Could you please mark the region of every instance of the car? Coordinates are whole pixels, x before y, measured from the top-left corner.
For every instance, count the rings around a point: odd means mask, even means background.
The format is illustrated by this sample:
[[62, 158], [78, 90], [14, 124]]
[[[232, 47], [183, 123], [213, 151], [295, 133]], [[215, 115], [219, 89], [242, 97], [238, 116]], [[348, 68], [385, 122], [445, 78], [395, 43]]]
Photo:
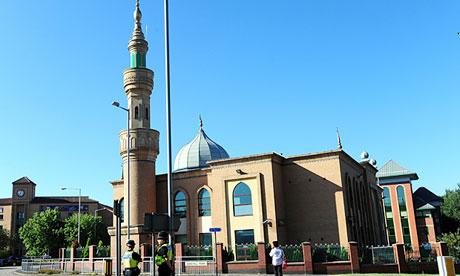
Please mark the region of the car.
[[16, 256], [9, 256], [7, 260], [7, 264], [10, 265], [14, 266], [21, 265], [21, 258]]
[[5, 259], [1, 258], [0, 259], [0, 266], [2, 266], [6, 265], [6, 263]]

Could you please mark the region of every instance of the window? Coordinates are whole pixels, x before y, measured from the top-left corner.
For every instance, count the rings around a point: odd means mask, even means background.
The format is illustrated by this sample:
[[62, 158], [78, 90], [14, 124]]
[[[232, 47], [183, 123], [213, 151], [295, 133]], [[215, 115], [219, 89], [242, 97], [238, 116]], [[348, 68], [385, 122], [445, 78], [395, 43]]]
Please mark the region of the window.
[[3, 213], [4, 212], [4, 208], [2, 207], [0, 207], [0, 213]]
[[1, 220], [5, 219], [3, 217], [3, 215], [4, 214], [0, 215], [0, 220]]
[[238, 244], [254, 244], [254, 232], [251, 228], [250, 230], [236, 230], [235, 233], [235, 243]]
[[187, 235], [185, 234], [181, 234], [183, 235], [175, 235], [175, 243], [180, 243], [187, 244]]
[[210, 216], [211, 214], [210, 195], [208, 190], [203, 188], [199, 193], [198, 197], [199, 211], [199, 216]]
[[136, 105], [135, 110], [135, 119], [138, 119], [139, 117], [139, 109]]
[[403, 186], [398, 186], [396, 190], [397, 190], [398, 201], [399, 205], [403, 235], [403, 239], [405, 244], [411, 244], [410, 230], [409, 226], [407, 210], [405, 195]]
[[145, 111], [145, 119], [149, 119], [149, 115], [148, 108], [146, 108]]
[[253, 210], [252, 209], [252, 203], [251, 192], [249, 186], [242, 182], [240, 182], [235, 188], [233, 192], [233, 198], [234, 216], [251, 215], [252, 215]]
[[200, 246], [211, 246], [212, 244], [212, 234], [210, 233], [200, 233], [199, 236], [200, 242]]
[[124, 199], [122, 199], [121, 198], [120, 203], [121, 215], [120, 213], [121, 222], [124, 222]]
[[186, 197], [184, 193], [180, 191], [176, 194], [174, 201], [174, 206], [175, 206], [174, 210], [175, 214], [179, 215], [180, 218], [186, 218]]
[[392, 212], [391, 199], [390, 192], [388, 187], [384, 187], [383, 194], [384, 198], [384, 202], [385, 214], [387, 225], [389, 239], [389, 243], [392, 244], [396, 243], [396, 238]]

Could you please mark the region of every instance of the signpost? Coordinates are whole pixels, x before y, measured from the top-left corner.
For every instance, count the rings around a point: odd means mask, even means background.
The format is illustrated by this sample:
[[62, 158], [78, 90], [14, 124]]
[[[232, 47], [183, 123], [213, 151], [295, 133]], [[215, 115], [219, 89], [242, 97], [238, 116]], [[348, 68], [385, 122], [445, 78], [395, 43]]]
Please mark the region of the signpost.
[[216, 272], [216, 276], [218, 275], [217, 257], [217, 240], [216, 233], [221, 231], [221, 228], [209, 228], [210, 233], [211, 232], [214, 232], [214, 236], [215, 244], [214, 242], [215, 254], [215, 258]]

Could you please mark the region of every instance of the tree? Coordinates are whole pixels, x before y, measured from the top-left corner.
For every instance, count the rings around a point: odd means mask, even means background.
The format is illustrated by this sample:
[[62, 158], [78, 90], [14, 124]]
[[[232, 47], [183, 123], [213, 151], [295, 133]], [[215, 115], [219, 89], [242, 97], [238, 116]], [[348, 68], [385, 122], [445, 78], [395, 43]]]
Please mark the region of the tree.
[[58, 211], [56, 210], [46, 210], [46, 211], [34, 214], [33, 218], [29, 219], [19, 230], [19, 234], [27, 250], [27, 256], [40, 256], [46, 254], [53, 256], [58, 256], [58, 249], [64, 246], [64, 239], [62, 231], [63, 222]]
[[[105, 245], [110, 243], [110, 237], [107, 231], [107, 226], [103, 222], [100, 216], [95, 217], [88, 214], [81, 214], [80, 221], [80, 242], [88, 241], [88, 238], [95, 243], [101, 239]], [[65, 224], [63, 230], [64, 235], [67, 246], [71, 246], [74, 241], [78, 239], [78, 216], [79, 215], [75, 214], [65, 220]], [[96, 224], [96, 233], [94, 233], [95, 226]]]
[[8, 231], [4, 229], [0, 229], [0, 250], [2, 250], [6, 248], [10, 243], [10, 236]]
[[457, 189], [452, 190], [446, 189], [446, 193], [443, 197], [443, 202], [441, 203], [442, 225], [442, 232], [446, 233], [447, 232], [455, 232], [460, 225], [460, 184], [457, 184]]

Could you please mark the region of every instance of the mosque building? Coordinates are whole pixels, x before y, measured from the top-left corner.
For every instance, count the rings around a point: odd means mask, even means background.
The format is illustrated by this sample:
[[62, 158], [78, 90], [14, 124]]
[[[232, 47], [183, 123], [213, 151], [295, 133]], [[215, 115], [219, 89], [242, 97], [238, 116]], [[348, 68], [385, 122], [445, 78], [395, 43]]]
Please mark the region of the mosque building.
[[[208, 137], [201, 122], [196, 137], [180, 150], [175, 159], [172, 179], [174, 212], [181, 217], [181, 226], [175, 237], [175, 241], [192, 245], [207, 245], [214, 242], [208, 228], [215, 227], [223, 229], [217, 235], [217, 240], [228, 247], [243, 243], [270, 242], [278, 240], [282, 245], [307, 241], [314, 243], [338, 243], [345, 245], [350, 241], [355, 241], [363, 245], [381, 245], [387, 243], [382, 202], [382, 189], [377, 185], [375, 160], [368, 160], [368, 153], [363, 153], [359, 162], [344, 151], [338, 138], [338, 149], [322, 152], [285, 156], [272, 152], [247, 156], [231, 157], [223, 147]], [[167, 174], [156, 175], [155, 168], [156, 157], [159, 153], [159, 132], [150, 128], [150, 97], [153, 87], [153, 72], [146, 67], [146, 56], [148, 45], [141, 28], [141, 13], [138, 2], [134, 13], [135, 28], [128, 46], [132, 65], [124, 71], [124, 87], [128, 99], [130, 138], [130, 215], [130, 236], [137, 244], [151, 243], [150, 233], [145, 232], [143, 223], [144, 213], [168, 213]], [[112, 182], [114, 200], [120, 200], [123, 206], [124, 218], [128, 211], [127, 202], [128, 189], [127, 177]], [[120, 153], [124, 161], [124, 176], [128, 176], [127, 169], [127, 131], [123, 129], [120, 133]], [[127, 222], [125, 218], [122, 224], [122, 244], [127, 239]], [[111, 240], [115, 245], [115, 230], [110, 228]]]

